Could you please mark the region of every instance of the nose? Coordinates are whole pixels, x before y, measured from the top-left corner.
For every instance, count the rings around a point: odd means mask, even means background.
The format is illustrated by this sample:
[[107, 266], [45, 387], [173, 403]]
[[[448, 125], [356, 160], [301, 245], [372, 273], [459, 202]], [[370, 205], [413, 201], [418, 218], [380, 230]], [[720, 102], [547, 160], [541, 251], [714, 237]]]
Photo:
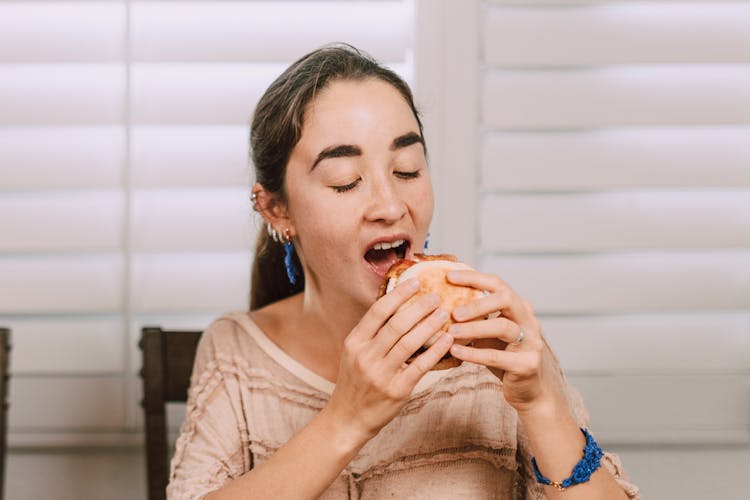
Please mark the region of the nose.
[[391, 181], [382, 181], [372, 185], [370, 192], [370, 200], [365, 214], [368, 221], [378, 222], [393, 223], [399, 221], [407, 212], [407, 206], [405, 201]]

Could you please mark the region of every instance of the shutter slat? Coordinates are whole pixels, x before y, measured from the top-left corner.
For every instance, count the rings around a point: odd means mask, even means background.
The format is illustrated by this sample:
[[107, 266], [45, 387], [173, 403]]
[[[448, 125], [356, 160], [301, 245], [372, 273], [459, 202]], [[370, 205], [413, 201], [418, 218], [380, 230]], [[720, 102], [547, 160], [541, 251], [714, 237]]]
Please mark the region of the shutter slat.
[[17, 189], [21, 190], [85, 188], [105, 188], [117, 186], [121, 182], [123, 157], [125, 153], [124, 128], [117, 126], [97, 126], [93, 127], [79, 126], [44, 127], [40, 126], [15, 127], [0, 127], [0, 189]]
[[750, 251], [717, 251], [713, 252], [643, 252], [619, 254], [516, 257], [486, 256], [479, 268], [500, 276], [523, 296], [532, 302], [540, 313], [579, 313], [583, 314], [618, 313], [630, 313], [642, 311], [727, 311], [750, 308]]
[[[124, 390], [124, 380], [118, 376], [41, 377], [11, 377], [9, 393], [13, 395], [13, 400], [10, 406], [8, 420], [14, 431], [21, 432], [29, 431], [44, 432], [67, 431], [110, 431], [122, 429], [124, 422], [125, 405]], [[40, 411], [40, 402], [44, 402], [45, 408], [54, 408], [54, 412], [50, 411]]]
[[0, 62], [45, 62], [60, 61], [73, 62], [116, 61], [123, 57], [125, 26], [125, 2], [37, 2], [7, 1], [0, 4]]
[[13, 324], [13, 372], [15, 376], [46, 374], [90, 374], [119, 373], [124, 370], [122, 319], [115, 316], [105, 317], [51, 317], [40, 319], [0, 318], [0, 324]]
[[699, 443], [703, 442], [750, 443], [750, 434], [747, 423], [750, 418], [750, 394], [747, 377], [738, 375], [725, 375], [709, 376], [701, 375], [669, 376], [656, 376], [570, 377], [571, 383], [581, 391], [590, 413], [592, 428], [598, 439], [604, 442], [656, 444], [661, 443]]
[[750, 67], [722, 65], [651, 66], [628, 66], [594, 69], [533, 71], [492, 71], [484, 78], [482, 94], [484, 104], [484, 123], [490, 127], [510, 129], [563, 129], [633, 125], [747, 125], [750, 121]]
[[61, 312], [89, 314], [96, 313], [112, 313], [118, 311], [121, 306], [122, 272], [122, 257], [118, 254], [87, 254], [64, 255], [49, 254], [42, 256], [8, 256], [0, 257], [0, 280], [4, 284], [0, 289], [0, 314], [40, 314]]
[[[287, 64], [261, 63], [232, 64], [174, 63], [140, 63], [132, 65], [132, 83], [133, 87], [132, 116], [134, 123], [139, 125], [150, 124], [179, 124], [246, 125], [250, 122], [255, 104], [267, 88], [285, 68]], [[390, 64], [391, 68], [409, 81], [411, 75], [403, 64]]]
[[133, 183], [137, 188], [193, 186], [199, 187], [231, 186], [244, 188], [247, 195], [251, 168], [248, 163], [249, 126], [139, 126], [133, 128], [131, 165]]
[[611, 193], [514, 195], [506, 194], [489, 198], [481, 204], [480, 232], [482, 249], [488, 251], [599, 251], [636, 249], [699, 248], [750, 248], [750, 189], [731, 190], [690, 190]]
[[745, 371], [750, 364], [750, 313], [687, 313], [681, 314], [665, 314], [598, 316], [550, 316], [541, 318], [544, 331], [567, 373], [571, 375], [632, 375], [682, 373], [737, 373]]
[[482, 186], [487, 189], [504, 190], [533, 190], [598, 189], [643, 187], [720, 186], [727, 187], [750, 186], [750, 127], [685, 128], [642, 128], [562, 132], [532, 132], [528, 133], [496, 132], [488, 134], [482, 145]]
[[252, 239], [257, 230], [253, 222], [253, 214], [248, 195], [248, 187], [239, 188], [159, 190], [138, 190], [133, 195], [133, 214], [131, 222], [133, 247], [137, 250], [219, 250], [251, 248]]
[[123, 65], [112, 64], [8, 64], [0, 66], [0, 107], [3, 111], [0, 115], [0, 125], [83, 125], [120, 123], [124, 116], [123, 112], [125, 80], [125, 70]]
[[154, 64], [139, 63], [132, 65], [132, 116], [135, 124], [224, 124], [243, 125], [249, 123], [255, 104], [265, 90], [284, 68], [285, 64], [178, 64], [174, 63]]
[[484, 53], [489, 64], [512, 66], [542, 66], [587, 65], [625, 63], [719, 63], [750, 62], [750, 5], [733, 2], [710, 2], [681, 5], [649, 2], [649, 5], [613, 4], [561, 9], [557, 7], [527, 7], [490, 9], [484, 21]]
[[122, 244], [123, 220], [123, 196], [121, 192], [113, 191], [86, 191], [82, 192], [57, 192], [5, 193], [0, 200], [0, 232], [3, 236], [0, 240], [0, 251], [5, 252], [95, 251], [118, 250]]
[[171, 313], [180, 312], [191, 313], [210, 312], [246, 309], [249, 302], [250, 265], [253, 257], [249, 252], [216, 252], [207, 253], [136, 253], [133, 258], [131, 297], [133, 309], [137, 314]]
[[266, 2], [204, 2], [137, 2], [133, 4], [132, 20], [133, 32], [133, 55], [136, 61], [220, 61], [291, 62], [317, 47], [330, 42], [345, 41], [371, 53], [380, 60], [402, 61], [410, 42], [411, 19], [409, 6], [405, 2], [385, 1], [340, 2], [306, 2], [300, 1]]

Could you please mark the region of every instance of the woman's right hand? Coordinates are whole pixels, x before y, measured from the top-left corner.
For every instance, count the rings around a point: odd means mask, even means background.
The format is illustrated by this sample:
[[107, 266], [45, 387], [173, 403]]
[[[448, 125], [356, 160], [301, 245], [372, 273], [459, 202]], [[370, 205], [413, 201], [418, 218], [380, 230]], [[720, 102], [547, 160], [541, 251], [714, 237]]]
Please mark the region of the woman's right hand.
[[408, 302], [419, 288], [418, 279], [411, 279], [401, 284], [375, 302], [345, 340], [336, 387], [325, 410], [336, 418], [339, 429], [347, 429], [355, 440], [364, 443], [378, 433], [380, 429], [393, 419], [406, 403], [413, 389], [421, 378], [448, 352], [454, 339], [447, 333], [442, 334], [434, 344], [407, 365], [406, 361], [438, 331], [448, 318], [448, 312], [439, 308], [440, 302], [438, 295], [428, 294]]

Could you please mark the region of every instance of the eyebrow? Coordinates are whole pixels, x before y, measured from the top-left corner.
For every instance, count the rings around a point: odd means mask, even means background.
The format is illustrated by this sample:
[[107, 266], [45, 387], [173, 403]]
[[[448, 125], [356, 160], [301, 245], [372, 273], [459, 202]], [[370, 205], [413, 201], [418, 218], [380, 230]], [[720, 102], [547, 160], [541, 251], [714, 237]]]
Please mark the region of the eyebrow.
[[322, 160], [330, 158], [348, 157], [361, 156], [362, 152], [358, 146], [352, 145], [334, 145], [336, 146], [331, 146], [324, 149], [320, 152], [310, 169], [311, 172]]
[[[362, 156], [362, 151], [359, 146], [353, 145], [342, 144], [328, 147], [322, 150], [318, 155], [310, 169], [311, 172], [322, 160], [332, 158], [349, 157]], [[392, 152], [418, 143], [424, 147], [424, 141], [422, 137], [415, 132], [409, 132], [394, 139], [389, 148]]]
[[415, 132], [410, 132], [405, 134], [394, 139], [390, 147], [392, 151], [410, 146], [414, 144], [421, 144], [424, 148], [424, 140], [420, 135]]

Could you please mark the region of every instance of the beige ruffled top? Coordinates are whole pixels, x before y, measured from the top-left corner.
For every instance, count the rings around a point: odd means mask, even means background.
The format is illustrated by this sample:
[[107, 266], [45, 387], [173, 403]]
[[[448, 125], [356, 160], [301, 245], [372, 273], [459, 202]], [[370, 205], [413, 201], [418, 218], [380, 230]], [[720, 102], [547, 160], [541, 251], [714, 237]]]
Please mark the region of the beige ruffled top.
[[[545, 495], [532, 476], [527, 442], [514, 410], [504, 401], [501, 383], [484, 367], [464, 362], [459, 368], [428, 373], [419, 383], [406, 406], [376, 437], [366, 444], [321, 498], [328, 499], [379, 499], [383, 498], [438, 499], [545, 499]], [[263, 462], [300, 430], [324, 407], [334, 388], [333, 384], [300, 364], [275, 345], [244, 312], [222, 316], [206, 330], [199, 345], [192, 378], [186, 417], [171, 465], [171, 477], [167, 492], [170, 499], [198, 499], [219, 488]], [[617, 456], [606, 453], [602, 464], [613, 473], [630, 498], [640, 498], [637, 487], [628, 481]], [[569, 389], [569, 399], [581, 426], [587, 426], [587, 416], [577, 391]]]

